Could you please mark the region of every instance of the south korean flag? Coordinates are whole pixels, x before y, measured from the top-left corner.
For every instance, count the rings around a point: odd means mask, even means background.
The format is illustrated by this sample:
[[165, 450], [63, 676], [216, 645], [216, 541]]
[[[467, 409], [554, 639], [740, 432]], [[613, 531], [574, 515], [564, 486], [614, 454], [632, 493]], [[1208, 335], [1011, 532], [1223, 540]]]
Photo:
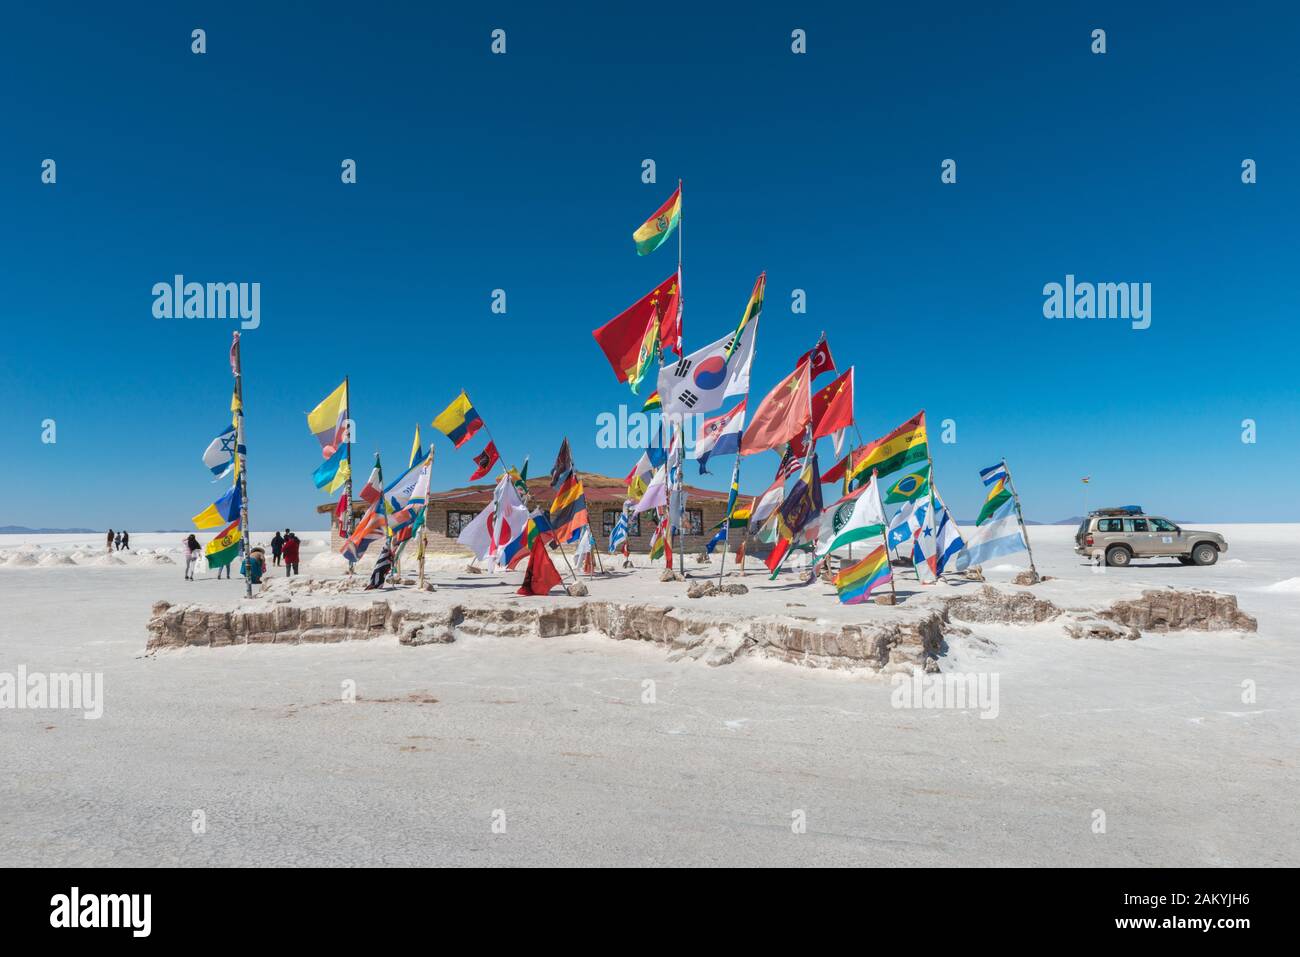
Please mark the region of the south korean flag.
[[698, 413], [708, 413], [719, 409], [727, 397], [746, 394], [749, 390], [749, 375], [758, 321], [748, 322], [741, 335], [741, 341], [729, 360], [725, 357], [734, 333], [671, 364], [665, 364], [658, 375], [658, 390], [662, 404], [662, 413], [666, 416], [681, 416]]

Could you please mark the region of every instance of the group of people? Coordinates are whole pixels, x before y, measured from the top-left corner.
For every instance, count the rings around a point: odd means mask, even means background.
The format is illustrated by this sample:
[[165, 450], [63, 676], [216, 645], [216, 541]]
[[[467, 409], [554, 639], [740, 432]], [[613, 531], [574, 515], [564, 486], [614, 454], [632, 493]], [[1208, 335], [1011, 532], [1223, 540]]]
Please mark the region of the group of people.
[[115, 550], [129, 550], [129, 533], [125, 531], [115, 532], [110, 528], [107, 532], [106, 546], [109, 553]]
[[[283, 534], [277, 531], [271, 541], [272, 560], [275, 566], [284, 565], [286, 576], [299, 574], [299, 553], [301, 542], [295, 533], [286, 528]], [[260, 584], [266, 571], [265, 550], [260, 546], [254, 546], [240, 565], [241, 577], [246, 575], [254, 584]], [[195, 535], [191, 533], [182, 541], [182, 549], [185, 559], [185, 580], [195, 581], [194, 571], [204, 549]], [[231, 578], [232, 560], [217, 569], [217, 578]], [[110, 549], [112, 546], [112, 532], [110, 532]]]

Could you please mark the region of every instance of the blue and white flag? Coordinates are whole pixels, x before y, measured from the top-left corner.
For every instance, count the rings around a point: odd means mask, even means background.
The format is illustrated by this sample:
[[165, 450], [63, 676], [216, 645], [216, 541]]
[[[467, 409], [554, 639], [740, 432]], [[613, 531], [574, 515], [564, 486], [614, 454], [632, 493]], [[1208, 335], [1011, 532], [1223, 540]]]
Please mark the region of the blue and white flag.
[[744, 424], [746, 401], [742, 402], [721, 416], [704, 421], [695, 443], [694, 454], [697, 459], [701, 475], [708, 474], [706, 466], [709, 458], [714, 455], [738, 454]]
[[1008, 500], [991, 515], [986, 522], [977, 528], [967, 546], [970, 565], [978, 565], [993, 558], [1028, 550], [1015, 510], [1014, 500]]
[[998, 481], [1007, 479], [1007, 471], [1005, 463], [1000, 463], [996, 465], [986, 468], [980, 470], [980, 477], [986, 487], [994, 485]]
[[927, 497], [923, 497], [904, 503], [891, 521], [887, 533], [887, 541], [890, 549], [896, 550], [913, 538], [913, 536], [925, 526], [930, 503]]
[[203, 454], [203, 463], [213, 473], [214, 481], [223, 477], [229, 473], [233, 467], [236, 445], [236, 427], [232, 424], [216, 436], [212, 441]]
[[609, 549], [610, 554], [616, 553], [623, 544], [627, 541], [628, 535], [628, 526], [626, 512], [620, 514], [615, 524], [610, 536]]
[[942, 574], [950, 561], [957, 557], [956, 569], [960, 571], [965, 565], [964, 557], [961, 553], [966, 546], [956, 524], [943, 501], [934, 489], [933, 494], [933, 515], [937, 517], [934, 552], [929, 558], [931, 570], [937, 579]]

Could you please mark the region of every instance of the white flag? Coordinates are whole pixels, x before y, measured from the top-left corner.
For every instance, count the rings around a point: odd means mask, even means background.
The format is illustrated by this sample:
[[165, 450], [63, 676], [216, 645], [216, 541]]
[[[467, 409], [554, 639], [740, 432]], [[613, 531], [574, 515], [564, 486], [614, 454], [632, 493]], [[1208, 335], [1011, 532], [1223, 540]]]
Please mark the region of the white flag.
[[711, 412], [719, 409], [727, 396], [748, 394], [749, 388], [749, 374], [758, 322], [753, 321], [746, 324], [735, 352], [727, 360], [726, 355], [735, 333], [728, 336], [671, 364], [665, 364], [658, 376], [658, 388], [663, 414], [667, 416]]

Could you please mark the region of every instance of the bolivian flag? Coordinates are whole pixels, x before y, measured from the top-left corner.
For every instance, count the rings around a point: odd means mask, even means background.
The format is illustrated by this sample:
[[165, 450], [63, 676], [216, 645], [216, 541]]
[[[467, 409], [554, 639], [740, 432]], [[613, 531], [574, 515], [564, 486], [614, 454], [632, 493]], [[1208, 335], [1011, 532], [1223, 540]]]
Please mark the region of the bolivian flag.
[[205, 556], [209, 569], [224, 567], [232, 562], [240, 552], [242, 539], [238, 522], [234, 522], [227, 527], [205, 546]]
[[851, 456], [852, 464], [851, 481], [856, 485], [863, 484], [874, 469], [883, 477], [907, 466], [927, 461], [928, 453], [927, 434], [924, 410], [883, 437], [855, 451]]
[[193, 522], [198, 529], [207, 529], [219, 527], [227, 523], [236, 521], [240, 513], [241, 503], [240, 488], [237, 483], [222, 497], [192, 518]]
[[679, 225], [681, 214], [681, 185], [680, 180], [678, 187], [663, 205], [653, 215], [634, 232], [633, 236], [638, 255], [646, 255], [658, 248]]

